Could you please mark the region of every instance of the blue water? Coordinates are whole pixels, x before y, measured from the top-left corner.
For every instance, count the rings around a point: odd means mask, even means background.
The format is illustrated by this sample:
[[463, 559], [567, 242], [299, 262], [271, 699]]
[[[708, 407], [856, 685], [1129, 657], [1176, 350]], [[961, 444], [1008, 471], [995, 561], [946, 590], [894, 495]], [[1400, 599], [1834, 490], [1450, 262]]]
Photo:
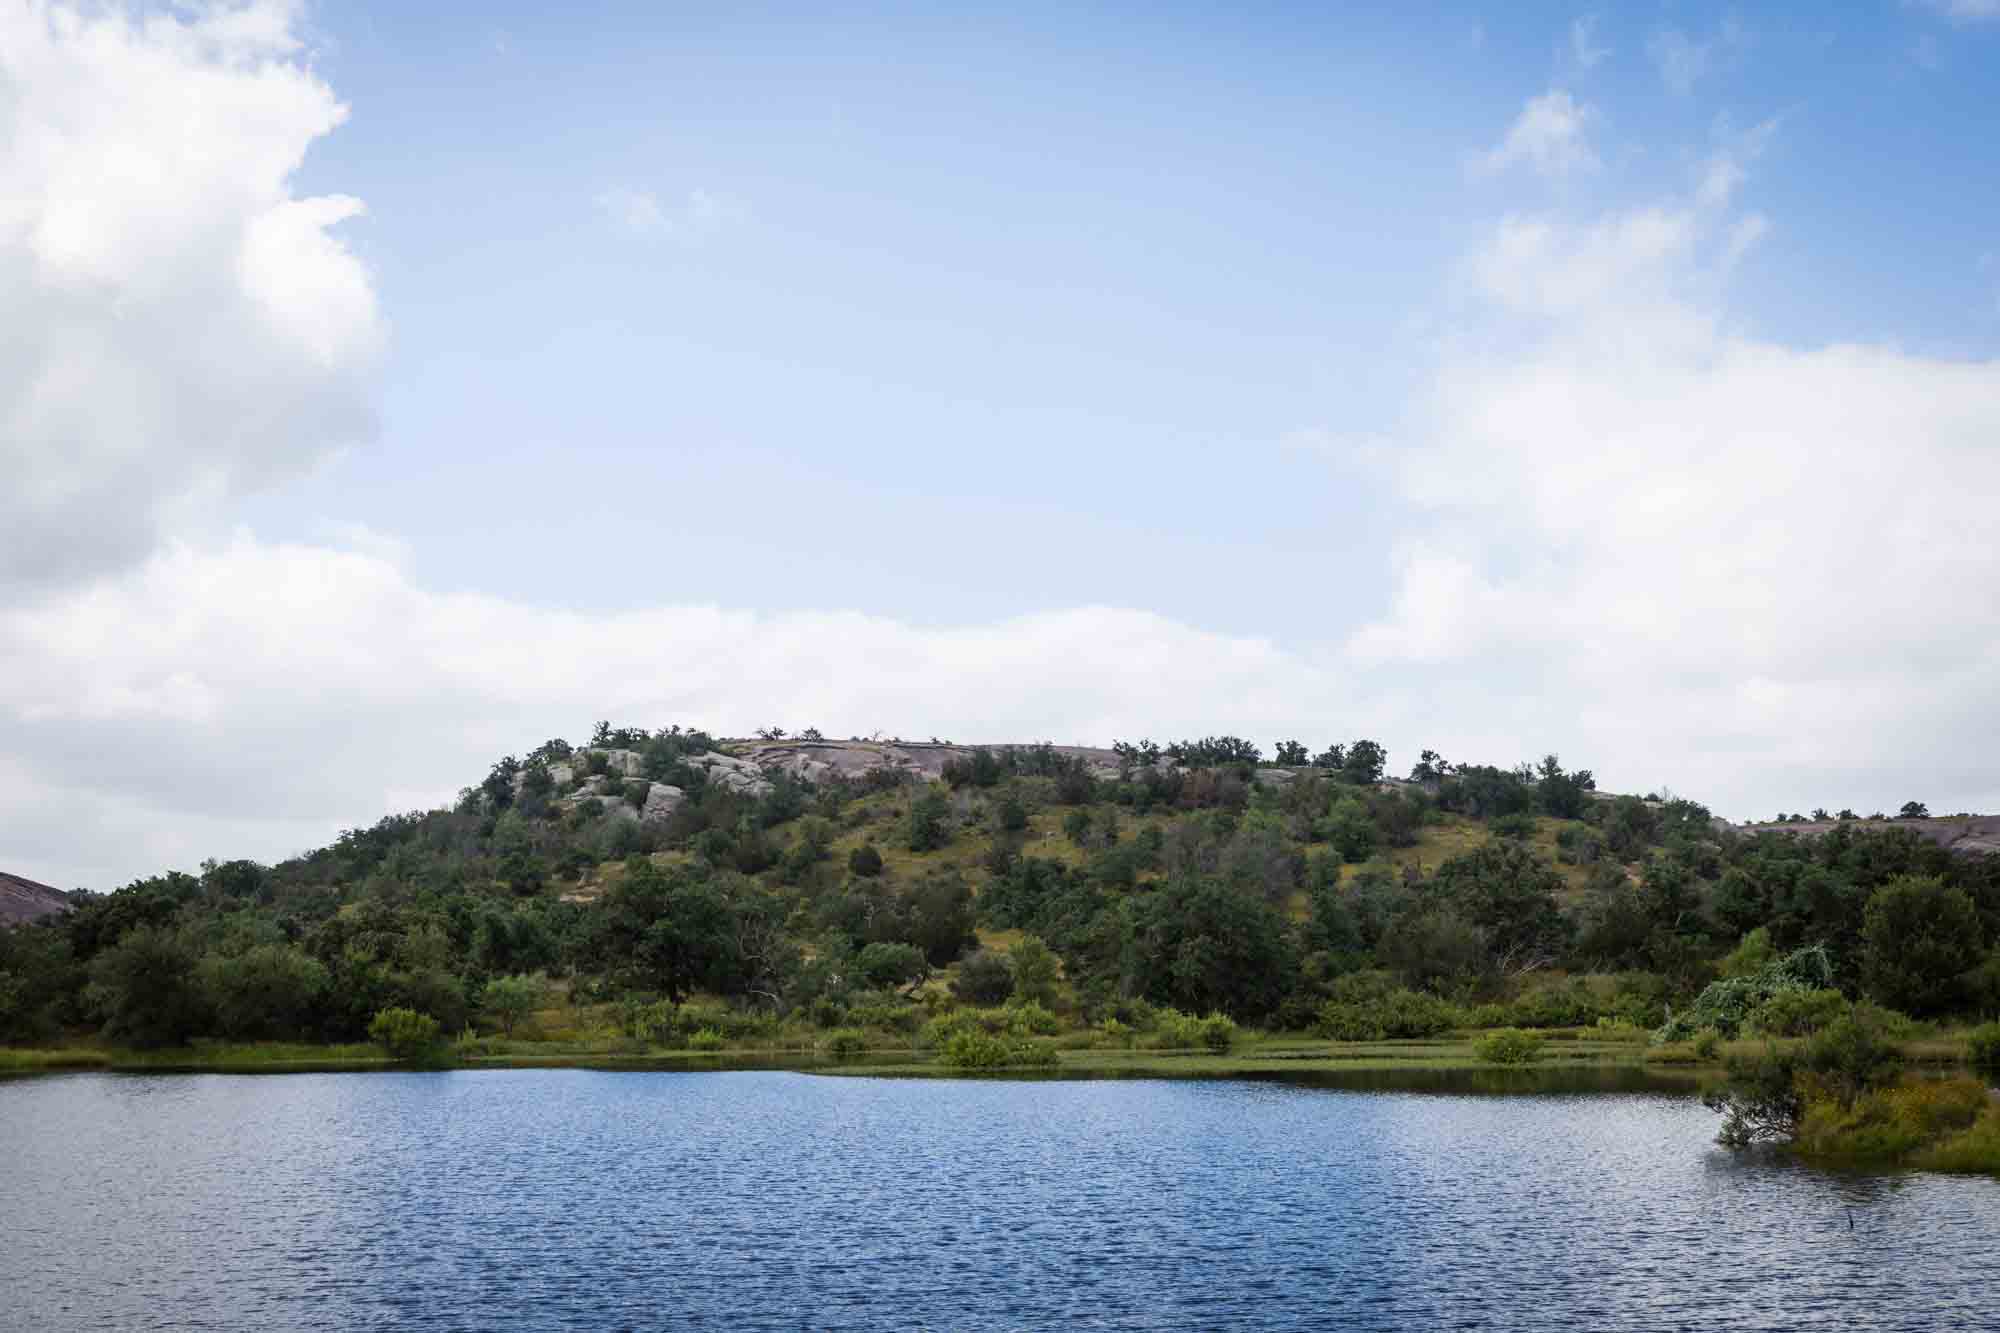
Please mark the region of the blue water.
[[1333, 1091], [1244, 1082], [1011, 1082], [848, 1079], [784, 1073], [521, 1071], [299, 1076], [86, 1075], [0, 1082], [0, 1324], [9, 1329], [1007, 1329], [1294, 1328], [1911, 1329], [1992, 1327], [2000, 1184], [1922, 1175], [1842, 1176], [1736, 1159], [1710, 1145], [1716, 1119], [1689, 1098], [1616, 1094], [1492, 1097]]

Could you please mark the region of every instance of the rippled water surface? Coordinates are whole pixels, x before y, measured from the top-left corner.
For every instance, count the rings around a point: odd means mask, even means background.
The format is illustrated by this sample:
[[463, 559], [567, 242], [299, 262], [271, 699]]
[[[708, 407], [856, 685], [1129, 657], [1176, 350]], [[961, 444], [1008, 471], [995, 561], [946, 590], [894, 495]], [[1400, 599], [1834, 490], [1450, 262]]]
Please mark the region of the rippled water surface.
[[0, 1083], [0, 1325], [15, 1329], [1344, 1328], [1991, 1328], [2000, 1185], [1924, 1175], [1842, 1176], [1735, 1160], [1710, 1146], [1715, 1119], [1691, 1099], [1644, 1095], [1490, 1097], [1333, 1091], [1244, 1082], [1009, 1082], [846, 1079], [784, 1073], [697, 1074], [524, 1071], [299, 1076], [71, 1076]]

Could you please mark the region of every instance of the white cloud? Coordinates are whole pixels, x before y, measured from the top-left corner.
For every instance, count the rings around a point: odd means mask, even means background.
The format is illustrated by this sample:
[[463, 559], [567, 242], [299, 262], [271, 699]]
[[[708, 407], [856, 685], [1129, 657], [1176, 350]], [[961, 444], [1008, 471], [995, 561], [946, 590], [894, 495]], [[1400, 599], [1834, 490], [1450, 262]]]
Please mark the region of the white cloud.
[[1494, 174], [1524, 163], [1545, 176], [1562, 176], [1574, 171], [1593, 169], [1600, 164], [1586, 141], [1587, 130], [1597, 115], [1592, 108], [1573, 99], [1567, 91], [1556, 89], [1529, 100], [1500, 143], [1477, 160], [1480, 170]]
[[655, 193], [626, 186], [614, 186], [599, 193], [592, 202], [617, 227], [633, 236], [691, 241], [710, 235], [739, 216], [741, 211], [733, 202], [703, 189], [694, 189], [676, 204], [664, 204]]
[[1656, 31], [1649, 40], [1647, 48], [1664, 83], [1674, 93], [1686, 96], [1707, 76], [1727, 67], [1742, 56], [1750, 44], [1749, 33], [1734, 16], [1724, 16], [1712, 37], [1697, 39], [1678, 29], [1667, 28]]
[[340, 124], [347, 111], [308, 67], [291, 32], [296, 6], [270, 0], [135, 17], [113, 8], [27, 1], [0, 8], [0, 308], [0, 438], [9, 484], [0, 490], [0, 586], [18, 593], [71, 581], [140, 559], [162, 534], [225, 499], [291, 474], [373, 431], [369, 376], [384, 335], [367, 273], [332, 230], [362, 209], [347, 196], [294, 197], [288, 181], [311, 143]]
[[1569, 34], [1571, 55], [1579, 67], [1586, 70], [1593, 68], [1612, 53], [1611, 47], [1600, 44], [1596, 31], [1598, 20], [1596, 13], [1577, 17], [1572, 23]]
[[1500, 718], [1516, 738], [1584, 736], [1602, 771], [1651, 774], [1737, 815], [1818, 803], [1893, 806], [1931, 789], [1934, 808], [1989, 808], [1999, 795], [2000, 622], [1974, 590], [2000, 586], [2000, 549], [1988, 539], [1990, 496], [2000, 492], [2000, 362], [1952, 362], [1869, 345], [1783, 347], [1733, 330], [1715, 297], [1723, 275], [1769, 227], [1760, 214], [1729, 218], [1704, 181], [1693, 198], [1583, 221], [1506, 219], [1469, 265], [1478, 284], [1508, 315], [1533, 317], [1447, 357], [1412, 429], [1422, 442], [1405, 454], [1401, 491], [1432, 514], [1399, 543], [1392, 612], [1350, 637], [1350, 657], [1375, 698], [1399, 670], [1436, 695], [1441, 734], [1475, 735], [1480, 717]]
[[373, 820], [417, 792], [448, 796], [498, 757], [557, 734], [579, 737], [598, 716], [652, 725], [681, 720], [741, 735], [774, 719], [840, 734], [886, 732], [960, 739], [1102, 741], [1125, 735], [1235, 730], [1260, 735], [1346, 714], [1336, 675], [1264, 640], [1207, 633], [1146, 612], [1089, 606], [958, 628], [918, 628], [886, 618], [840, 612], [762, 615], [687, 604], [619, 614], [579, 614], [418, 587], [392, 562], [356, 551], [262, 544], [242, 535], [224, 547], [167, 549], [132, 576], [38, 606], [0, 613], [0, 755], [0, 821], [14, 831], [8, 868], [59, 883], [108, 885], [140, 871], [228, 855], [275, 857], [327, 840], [340, 826]]

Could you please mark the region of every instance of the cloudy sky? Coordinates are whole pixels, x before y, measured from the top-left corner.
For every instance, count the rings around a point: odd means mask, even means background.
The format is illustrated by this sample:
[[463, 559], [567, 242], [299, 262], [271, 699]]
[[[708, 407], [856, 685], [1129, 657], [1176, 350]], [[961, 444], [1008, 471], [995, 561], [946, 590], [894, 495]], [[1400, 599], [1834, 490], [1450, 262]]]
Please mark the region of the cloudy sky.
[[2000, 5], [1984, 0], [1771, 9], [1680, 4], [1616, 7], [1053, 6], [196, 4], [156, 9], [7, 0], [0, 33], [0, 869], [93, 889], [212, 856], [275, 859], [389, 812], [444, 802], [501, 754], [612, 721], [1098, 743], [1226, 730], [1263, 740], [1379, 737], [1399, 770], [1421, 749], [1505, 764], [1553, 750], [1617, 790], [1673, 789], [1738, 818], [1818, 806], [2000, 809]]

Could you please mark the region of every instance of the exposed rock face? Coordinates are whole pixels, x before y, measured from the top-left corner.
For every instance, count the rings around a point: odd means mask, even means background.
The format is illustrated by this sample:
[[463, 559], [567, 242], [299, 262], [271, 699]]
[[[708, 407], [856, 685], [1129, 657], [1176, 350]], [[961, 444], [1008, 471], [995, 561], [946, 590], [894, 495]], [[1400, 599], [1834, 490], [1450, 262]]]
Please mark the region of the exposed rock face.
[[705, 771], [709, 780], [727, 789], [755, 797], [764, 795], [772, 791], [772, 784], [765, 775], [762, 763], [712, 751], [687, 760], [690, 766]]
[[667, 819], [686, 801], [686, 793], [681, 787], [656, 782], [651, 784], [643, 807], [639, 814], [643, 822]]
[[0, 927], [29, 923], [47, 916], [69, 911], [72, 907], [66, 896], [53, 887], [15, 875], [0, 873]]
[[1915, 819], [1820, 821], [1801, 823], [1756, 823], [1730, 826], [1740, 833], [1776, 832], [1811, 837], [1822, 836], [1846, 823], [1861, 829], [1874, 830], [1889, 828], [1906, 829], [1953, 852], [1968, 854], [1981, 853], [2000, 853], [2000, 815], [1978, 816], [1937, 816]]
[[643, 771], [643, 758], [638, 752], [626, 749], [592, 749], [585, 752], [589, 756], [602, 755], [609, 766], [609, 772], [617, 776], [628, 778], [635, 778], [641, 776]]

